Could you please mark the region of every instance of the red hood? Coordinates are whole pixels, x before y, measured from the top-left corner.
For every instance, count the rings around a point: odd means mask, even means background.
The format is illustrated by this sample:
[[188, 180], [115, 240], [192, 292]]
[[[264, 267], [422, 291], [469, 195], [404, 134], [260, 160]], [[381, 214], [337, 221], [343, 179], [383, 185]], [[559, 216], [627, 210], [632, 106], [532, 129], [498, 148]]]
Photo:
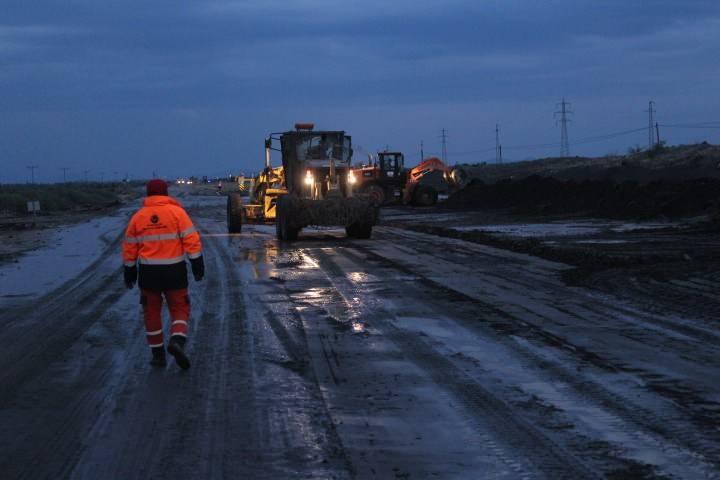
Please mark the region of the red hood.
[[151, 207], [167, 205], [174, 205], [180, 207], [182, 207], [181, 203], [177, 200], [173, 198], [168, 196], [158, 195], [154, 195], [145, 198], [143, 204], [146, 207]]

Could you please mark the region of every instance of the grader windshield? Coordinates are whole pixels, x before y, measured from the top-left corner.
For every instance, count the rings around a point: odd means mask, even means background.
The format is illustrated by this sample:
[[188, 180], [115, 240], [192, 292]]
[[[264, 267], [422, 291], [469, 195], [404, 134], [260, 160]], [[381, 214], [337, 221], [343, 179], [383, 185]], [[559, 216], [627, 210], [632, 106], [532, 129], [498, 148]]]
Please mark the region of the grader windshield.
[[297, 157], [300, 162], [305, 162], [307, 167], [328, 167], [330, 159], [334, 159], [337, 166], [344, 166], [350, 162], [351, 149], [350, 138], [345, 136], [340, 132], [326, 132], [328, 133], [309, 134], [298, 137], [297, 142], [296, 153]]

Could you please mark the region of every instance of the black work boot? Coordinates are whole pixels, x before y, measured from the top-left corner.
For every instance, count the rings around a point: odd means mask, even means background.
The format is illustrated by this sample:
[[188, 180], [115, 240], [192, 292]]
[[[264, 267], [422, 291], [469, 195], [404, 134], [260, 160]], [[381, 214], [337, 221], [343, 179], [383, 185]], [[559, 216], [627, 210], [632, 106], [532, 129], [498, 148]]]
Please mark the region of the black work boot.
[[166, 367], [166, 360], [165, 351], [164, 347], [152, 347], [152, 358], [149, 365], [160, 367]]
[[173, 335], [170, 339], [167, 350], [171, 355], [173, 355], [179, 367], [185, 370], [190, 369], [190, 362], [184, 351], [184, 347], [186, 339], [185, 337], [178, 335]]

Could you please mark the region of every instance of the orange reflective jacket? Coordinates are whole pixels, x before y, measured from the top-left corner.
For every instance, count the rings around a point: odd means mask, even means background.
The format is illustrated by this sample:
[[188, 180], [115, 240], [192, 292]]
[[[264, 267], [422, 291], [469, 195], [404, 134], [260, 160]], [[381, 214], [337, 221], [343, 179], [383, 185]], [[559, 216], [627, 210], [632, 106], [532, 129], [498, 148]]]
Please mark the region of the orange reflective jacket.
[[125, 266], [133, 266], [137, 263], [148, 265], [172, 265], [185, 261], [185, 254], [190, 260], [202, 256], [202, 248], [199, 234], [196, 230], [187, 214], [178, 201], [168, 196], [154, 195], [145, 199], [143, 206], [130, 220], [123, 245], [123, 260]]

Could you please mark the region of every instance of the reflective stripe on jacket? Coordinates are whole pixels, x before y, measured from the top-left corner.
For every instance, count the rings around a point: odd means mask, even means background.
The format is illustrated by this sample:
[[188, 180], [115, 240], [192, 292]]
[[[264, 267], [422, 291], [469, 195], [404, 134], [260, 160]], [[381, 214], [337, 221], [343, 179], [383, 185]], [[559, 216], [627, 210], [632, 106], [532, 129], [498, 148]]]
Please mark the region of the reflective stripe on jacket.
[[126, 266], [133, 266], [137, 263], [145, 265], [172, 265], [185, 262], [185, 256], [192, 259], [200, 257], [202, 253], [200, 236], [189, 217], [178, 201], [168, 196], [153, 195], [144, 199], [143, 206], [131, 219], [127, 228], [123, 248], [123, 261]]

